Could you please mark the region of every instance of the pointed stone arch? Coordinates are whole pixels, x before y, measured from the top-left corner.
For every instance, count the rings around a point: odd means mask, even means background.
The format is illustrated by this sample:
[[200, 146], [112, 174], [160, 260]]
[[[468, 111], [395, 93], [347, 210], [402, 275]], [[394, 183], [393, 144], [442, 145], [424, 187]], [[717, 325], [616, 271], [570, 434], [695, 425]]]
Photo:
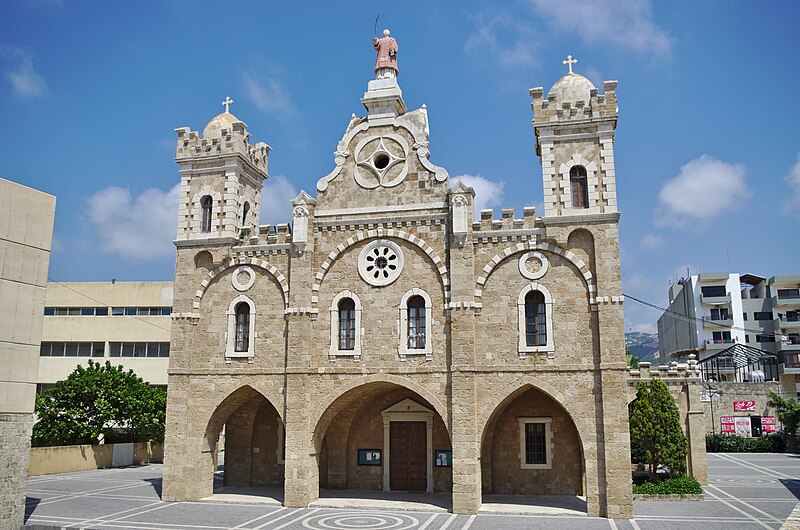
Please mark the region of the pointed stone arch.
[[595, 279], [589, 267], [572, 252], [552, 243], [547, 242], [537, 243], [533, 241], [518, 243], [514, 246], [505, 248], [502, 252], [495, 255], [483, 268], [480, 275], [477, 279], [474, 294], [476, 306], [481, 308], [483, 288], [496, 267], [510, 257], [525, 251], [534, 250], [547, 251], [558, 255], [574, 265], [583, 278], [590, 304], [595, 304], [596, 290]]

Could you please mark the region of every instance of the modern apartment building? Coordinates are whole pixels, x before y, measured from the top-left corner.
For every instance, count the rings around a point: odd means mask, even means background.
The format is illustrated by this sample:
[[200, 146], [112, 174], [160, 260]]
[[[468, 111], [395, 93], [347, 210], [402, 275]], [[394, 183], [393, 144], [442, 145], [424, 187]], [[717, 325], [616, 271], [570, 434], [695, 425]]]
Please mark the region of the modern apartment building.
[[776, 355], [783, 374], [800, 374], [800, 275], [774, 276], [769, 278], [748, 274], [712, 272], [681, 279], [669, 289], [670, 305], [658, 320], [660, 350], [666, 355], [685, 350], [697, 350], [701, 361], [737, 343], [743, 343]]
[[107, 360], [130, 369], [152, 385], [166, 387], [169, 356], [172, 301], [172, 282], [81, 282], [61, 283], [51, 282], [47, 284], [38, 377], [38, 391], [68, 376], [78, 364], [85, 364], [89, 358], [103, 363]]

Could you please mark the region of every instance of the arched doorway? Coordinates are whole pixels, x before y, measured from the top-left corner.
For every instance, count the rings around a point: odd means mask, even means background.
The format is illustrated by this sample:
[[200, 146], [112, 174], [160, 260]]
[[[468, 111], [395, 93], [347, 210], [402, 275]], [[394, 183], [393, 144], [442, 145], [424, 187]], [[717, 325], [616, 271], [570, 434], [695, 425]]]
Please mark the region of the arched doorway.
[[537, 497], [536, 504], [563, 506], [571, 510], [586, 512], [585, 494], [586, 490], [585, 461], [580, 435], [575, 424], [567, 411], [554, 399], [542, 391], [530, 385], [525, 385], [510, 395], [497, 406], [485, 426], [482, 438], [481, 453], [481, 467], [483, 502], [487, 503], [492, 497], [505, 496], [519, 496], [517, 501], [506, 498], [505, 503], [532, 504], [521, 497]]
[[[285, 439], [283, 422], [277, 410], [269, 400], [249, 385], [236, 390], [222, 401], [209, 420], [206, 436], [216, 465], [214, 484], [214, 494], [233, 492], [269, 496], [282, 500], [282, 493], [284, 481], [284, 445]], [[252, 492], [244, 492], [242, 488], [254, 488]]]
[[391, 499], [391, 492], [418, 492], [439, 493], [448, 504], [452, 487], [452, 448], [448, 430], [436, 407], [412, 390], [394, 382], [377, 381], [360, 385], [345, 392], [333, 401], [320, 416], [314, 434], [314, 441], [318, 456], [320, 497], [336, 497], [335, 490], [350, 490], [350, 496], [375, 498], [376, 491]]

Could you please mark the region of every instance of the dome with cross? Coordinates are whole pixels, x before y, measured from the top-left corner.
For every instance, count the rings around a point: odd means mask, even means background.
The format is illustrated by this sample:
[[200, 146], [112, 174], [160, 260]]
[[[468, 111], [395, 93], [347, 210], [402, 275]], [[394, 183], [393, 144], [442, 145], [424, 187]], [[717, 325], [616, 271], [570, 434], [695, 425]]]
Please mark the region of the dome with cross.
[[203, 137], [206, 138], [216, 137], [220, 136], [220, 132], [223, 128], [231, 131], [234, 123], [241, 122], [239, 119], [229, 112], [229, 107], [234, 101], [228, 96], [221, 104], [225, 107], [225, 111], [217, 115], [208, 122], [203, 131]]
[[550, 94], [554, 94], [558, 102], [590, 101], [591, 91], [596, 89], [592, 82], [583, 76], [574, 72], [570, 72], [556, 82], [550, 90]]

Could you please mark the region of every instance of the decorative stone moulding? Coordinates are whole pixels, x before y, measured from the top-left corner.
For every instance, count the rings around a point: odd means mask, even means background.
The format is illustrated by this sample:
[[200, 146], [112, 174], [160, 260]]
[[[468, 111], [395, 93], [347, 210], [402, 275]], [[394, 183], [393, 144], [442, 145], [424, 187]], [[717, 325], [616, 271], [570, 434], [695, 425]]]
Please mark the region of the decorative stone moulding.
[[254, 284], [256, 276], [254, 270], [248, 266], [240, 266], [235, 269], [231, 277], [232, 285], [237, 291], [244, 292], [250, 289]]
[[358, 270], [361, 277], [368, 284], [379, 287], [390, 285], [399, 277], [403, 269], [404, 257], [400, 247], [392, 241], [382, 239], [378, 239], [366, 245], [359, 254], [358, 263]]
[[536, 251], [531, 251], [523, 254], [520, 258], [518, 264], [520, 273], [526, 278], [532, 280], [536, 280], [542, 278], [546, 273], [549, 267], [549, 261], [543, 253]]
[[[368, 189], [380, 187], [388, 188], [396, 186], [402, 182], [407, 175], [408, 167], [406, 163], [406, 159], [410, 150], [405, 139], [397, 134], [390, 134], [379, 137], [366, 137], [357, 144], [354, 154], [356, 164], [354, 168], [354, 177], [359, 186]], [[399, 170], [394, 168], [399, 165]]]

